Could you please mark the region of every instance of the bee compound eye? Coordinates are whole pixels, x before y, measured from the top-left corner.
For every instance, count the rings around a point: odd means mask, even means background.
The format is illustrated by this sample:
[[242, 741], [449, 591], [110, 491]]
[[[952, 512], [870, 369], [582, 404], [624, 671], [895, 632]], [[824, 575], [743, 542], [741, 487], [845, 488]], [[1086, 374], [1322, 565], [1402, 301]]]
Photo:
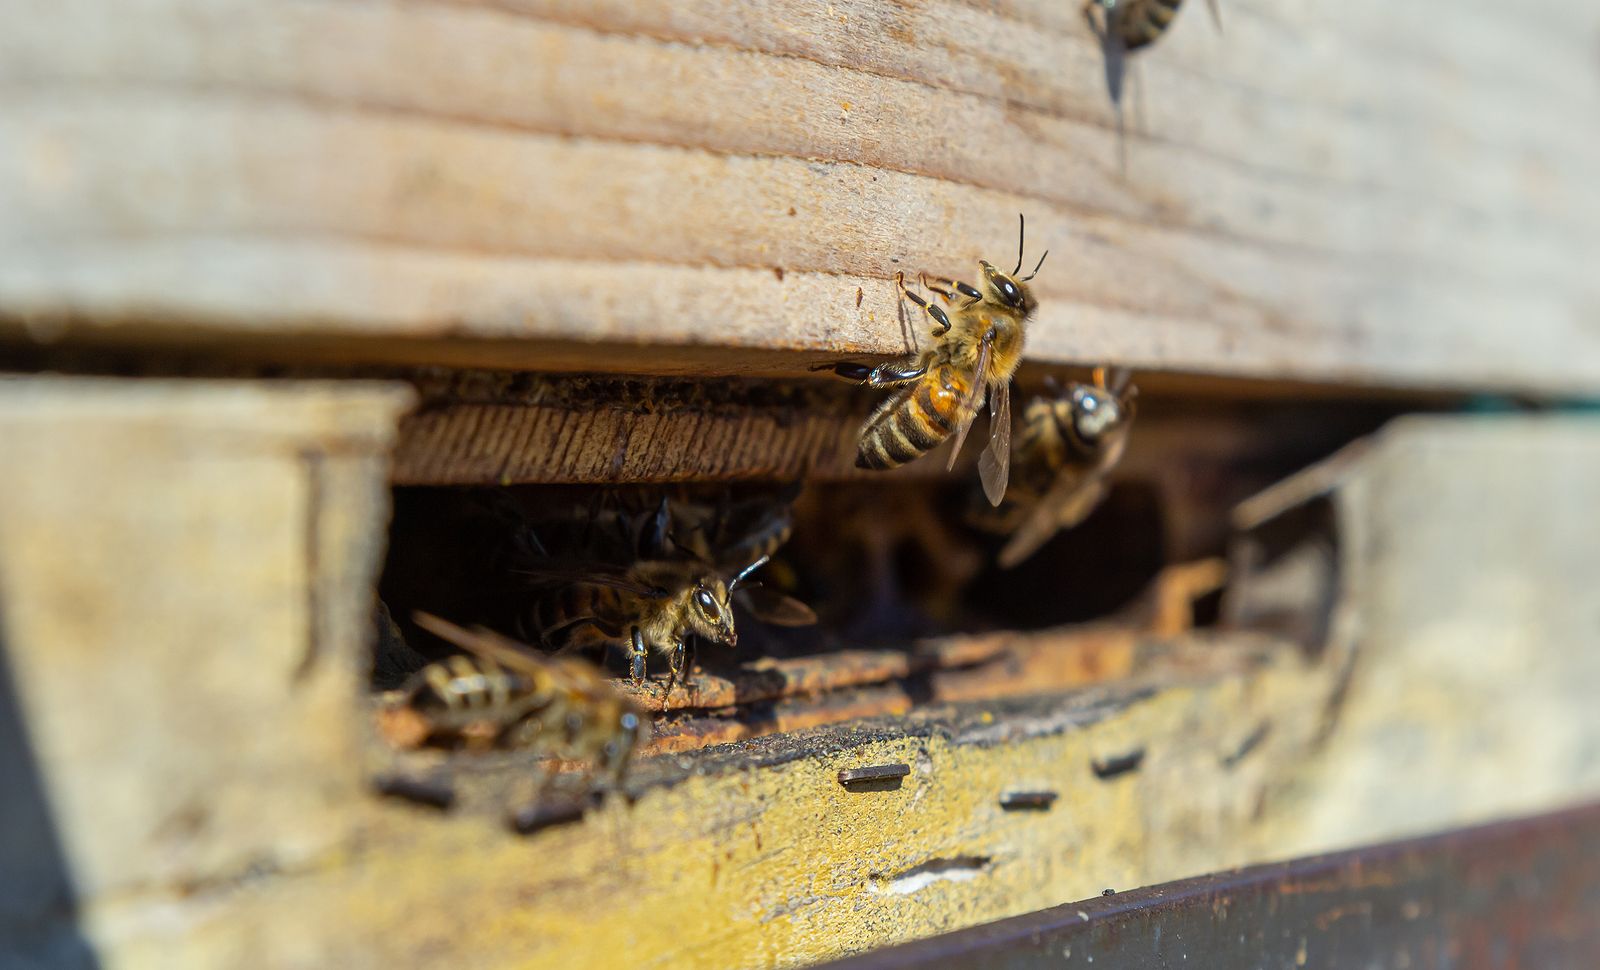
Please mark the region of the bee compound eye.
[[709, 592], [704, 590], [698, 590], [695, 595], [696, 602], [702, 610], [708, 613], [714, 613], [716, 609], [716, 605], [715, 601]]

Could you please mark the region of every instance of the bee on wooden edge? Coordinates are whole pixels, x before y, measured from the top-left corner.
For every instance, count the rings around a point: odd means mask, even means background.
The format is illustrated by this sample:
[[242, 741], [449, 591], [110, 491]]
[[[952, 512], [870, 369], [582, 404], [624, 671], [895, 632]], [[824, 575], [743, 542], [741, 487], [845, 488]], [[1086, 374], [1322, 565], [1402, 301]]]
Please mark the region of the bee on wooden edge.
[[856, 467], [881, 470], [895, 468], [925, 454], [953, 435], [954, 439], [947, 467], [952, 469], [977, 412], [987, 404], [990, 415], [990, 440], [979, 461], [981, 483], [990, 502], [998, 506], [1005, 494], [1009, 473], [1011, 424], [1009, 398], [1010, 382], [1022, 358], [1026, 322], [1038, 305], [1026, 283], [1033, 279], [1048, 253], [1044, 254], [1028, 276], [1021, 276], [1026, 224], [1019, 215], [1019, 250], [1016, 268], [1007, 275], [981, 259], [982, 288], [951, 279], [919, 277], [949, 310], [908, 289], [902, 273], [895, 276], [898, 290], [934, 322], [934, 345], [920, 353], [872, 367], [851, 361], [826, 366], [840, 376], [871, 387], [899, 388], [870, 415], [859, 434]]

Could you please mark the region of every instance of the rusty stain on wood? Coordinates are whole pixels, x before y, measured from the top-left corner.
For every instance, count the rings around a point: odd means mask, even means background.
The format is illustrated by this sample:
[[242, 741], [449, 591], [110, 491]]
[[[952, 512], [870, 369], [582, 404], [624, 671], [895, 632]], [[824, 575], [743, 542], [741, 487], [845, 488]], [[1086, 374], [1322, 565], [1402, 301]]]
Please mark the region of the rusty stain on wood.
[[645, 754], [677, 751], [877, 716], [903, 714], [920, 705], [1000, 699], [1109, 682], [1131, 676], [1141, 634], [1131, 629], [1093, 628], [1081, 630], [950, 638], [931, 649], [912, 654], [857, 651], [749, 665], [729, 679], [697, 674], [695, 691], [675, 690], [671, 699], [621, 680], [613, 684], [651, 710], [686, 710], [684, 714], [657, 721], [652, 739], [641, 748]]
[[[923, 643], [913, 650], [839, 650], [793, 659], [762, 658], [742, 665], [738, 670], [726, 675], [699, 670], [689, 684], [679, 684], [668, 695], [653, 681], [639, 686], [626, 679], [613, 680], [613, 686], [649, 711], [722, 708], [891, 681], [934, 670], [981, 665], [1013, 650], [1028, 650], [1030, 639], [1056, 644], [1058, 637], [1038, 638], [1015, 634], [978, 637], [956, 637]], [[1075, 646], [1062, 651], [1062, 660]], [[1065, 669], [1081, 666], [1067, 663]]]

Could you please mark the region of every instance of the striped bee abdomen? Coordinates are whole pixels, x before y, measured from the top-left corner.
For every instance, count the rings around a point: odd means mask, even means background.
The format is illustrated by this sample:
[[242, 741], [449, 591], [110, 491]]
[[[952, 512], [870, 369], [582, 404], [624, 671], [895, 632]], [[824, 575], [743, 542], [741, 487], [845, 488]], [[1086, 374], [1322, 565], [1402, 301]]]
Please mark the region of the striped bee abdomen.
[[916, 383], [901, 390], [882, 403], [866, 422], [860, 434], [856, 467], [883, 470], [900, 466], [930, 451], [951, 435], [958, 422], [958, 410], [969, 384], [966, 378], [946, 364], [931, 371]]
[[415, 676], [408, 690], [410, 706], [427, 717], [435, 732], [454, 733], [478, 723], [492, 724], [497, 729], [503, 729], [549, 701], [549, 694], [531, 678], [518, 672], [506, 670], [491, 662], [464, 656], [454, 656], [427, 666]]
[[535, 604], [535, 622], [541, 636], [555, 634], [554, 642], [545, 644], [551, 648], [571, 644], [574, 634], [585, 632], [587, 628], [576, 623], [580, 620], [592, 619], [606, 626], [613, 625], [622, 611], [622, 593], [617, 589], [596, 584], [577, 583], [552, 592], [540, 598]]
[[1123, 43], [1126, 50], [1132, 51], [1154, 42], [1165, 32], [1176, 16], [1183, 0], [1135, 0], [1122, 8], [1115, 20], [1113, 28]]

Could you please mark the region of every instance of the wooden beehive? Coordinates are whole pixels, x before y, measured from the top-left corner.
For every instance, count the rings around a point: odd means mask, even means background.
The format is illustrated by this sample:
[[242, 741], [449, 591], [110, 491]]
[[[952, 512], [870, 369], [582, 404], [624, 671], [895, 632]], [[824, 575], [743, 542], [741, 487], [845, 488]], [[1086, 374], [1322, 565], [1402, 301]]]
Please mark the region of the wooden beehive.
[[[1414, 417], [1245, 504], [1230, 522], [1231, 504], [1403, 411], [1451, 409], [1473, 394], [1557, 404], [1600, 388], [1600, 189], [1598, 15], [1574, 2], [1224, 5], [1224, 31], [1187, 7], [1167, 38], [1129, 59], [1121, 113], [1108, 100], [1105, 56], [1073, 0], [584, 0], [1, 2], [0, 313], [0, 724], [10, 794], [0, 806], [0, 929], [0, 954], [129, 966], [792, 966], [1137, 884], [1568, 803], [1596, 794], [1593, 627], [1578, 608], [1600, 569], [1590, 507], [1600, 436], [1584, 419]], [[865, 481], [851, 466], [853, 432], [870, 401], [810, 371], [842, 356], [899, 354], [927, 338], [899, 314], [893, 276], [1010, 260], [1019, 210], [1044, 264], [1023, 386], [1050, 368], [1106, 363], [1136, 368], [1149, 405], [1124, 474], [1154, 485], [1169, 560], [1235, 552], [1232, 626], [1189, 630], [1180, 567], [1138, 607], [1069, 628], [951, 632], [913, 654], [854, 643], [851, 664], [759, 660], [652, 706], [667, 713], [629, 791], [580, 822], [519, 837], [504, 824], [528, 763], [398, 756], [372, 735], [364, 682], [391, 487]], [[1309, 586], [1297, 560], [1254, 557], [1313, 503], [1334, 550]], [[456, 772], [450, 812], [378, 796], [373, 778]], [[843, 788], [840, 769], [906, 764], [898, 786]], [[1057, 795], [1044, 810], [1007, 810], [1002, 797], [1028, 789]], [[932, 460], [892, 480], [949, 480]]]

